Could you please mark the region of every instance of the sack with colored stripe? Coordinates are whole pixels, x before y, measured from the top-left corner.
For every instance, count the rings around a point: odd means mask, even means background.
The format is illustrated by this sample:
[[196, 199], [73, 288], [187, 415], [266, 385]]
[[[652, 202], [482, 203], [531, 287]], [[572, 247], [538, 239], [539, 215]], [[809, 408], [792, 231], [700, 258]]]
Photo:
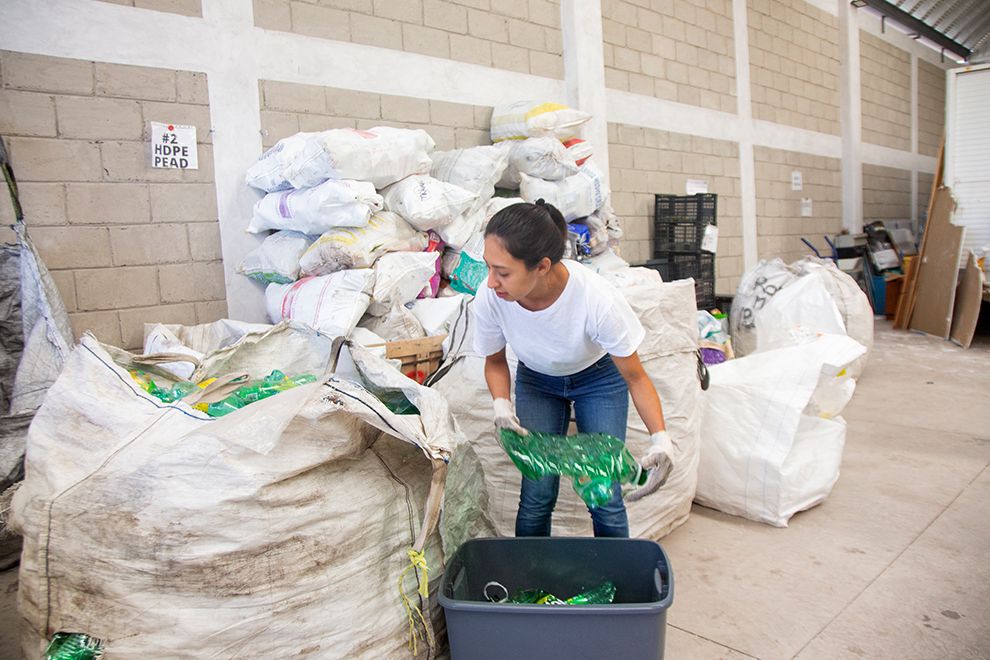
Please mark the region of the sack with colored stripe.
[[423, 251], [427, 246], [429, 241], [428, 234], [417, 231], [397, 214], [383, 211], [375, 214], [364, 228], [336, 228], [325, 233], [311, 245], [299, 260], [301, 273], [308, 276], [321, 275], [352, 268], [370, 268], [380, 256], [388, 252], [399, 251]]
[[491, 138], [493, 143], [505, 140], [520, 140], [530, 137], [553, 136], [563, 140], [576, 136], [578, 127], [591, 119], [591, 115], [558, 103], [533, 101], [528, 100], [495, 106], [491, 121]]
[[366, 225], [372, 213], [383, 208], [383, 200], [371, 183], [351, 180], [329, 180], [315, 187], [270, 193], [255, 204], [251, 221], [248, 227], [248, 232], [257, 233], [270, 229], [279, 230], [293, 230], [312, 235], [319, 235], [335, 227], [358, 227]]
[[374, 281], [374, 271], [370, 269], [343, 270], [326, 276], [304, 278], [292, 284], [270, 284], [266, 290], [266, 309], [270, 320], [274, 323], [290, 319], [304, 324], [332, 337], [348, 335], [367, 310]]

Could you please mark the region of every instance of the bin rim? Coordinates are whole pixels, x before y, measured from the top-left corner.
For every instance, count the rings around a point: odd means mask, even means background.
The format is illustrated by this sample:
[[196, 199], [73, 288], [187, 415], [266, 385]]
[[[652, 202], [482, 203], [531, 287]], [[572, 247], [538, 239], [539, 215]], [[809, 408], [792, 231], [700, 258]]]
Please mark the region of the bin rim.
[[[601, 605], [552, 606], [536, 604], [515, 604], [478, 601], [459, 600], [447, 597], [445, 592], [450, 578], [449, 572], [445, 569], [438, 595], [439, 604], [445, 609], [467, 612], [475, 611], [491, 614], [493, 606], [497, 606], [500, 613], [529, 613], [537, 612], [548, 614], [552, 616], [584, 614], [600, 614], [620, 610], [631, 613], [653, 613], [670, 608], [674, 594], [674, 580], [672, 568], [667, 553], [659, 543], [651, 539], [641, 538], [560, 537], [479, 537], [464, 542], [451, 556], [451, 560], [459, 555], [465, 546], [482, 542], [510, 542], [522, 539], [531, 542], [553, 542], [559, 539], [571, 541], [575, 539], [600, 543], [617, 542], [621, 543], [638, 542], [650, 544], [656, 546], [660, 553], [661, 559], [667, 570], [665, 575], [667, 594], [662, 600], [646, 603], [620, 603]], [[655, 581], [658, 570], [654, 570]]]

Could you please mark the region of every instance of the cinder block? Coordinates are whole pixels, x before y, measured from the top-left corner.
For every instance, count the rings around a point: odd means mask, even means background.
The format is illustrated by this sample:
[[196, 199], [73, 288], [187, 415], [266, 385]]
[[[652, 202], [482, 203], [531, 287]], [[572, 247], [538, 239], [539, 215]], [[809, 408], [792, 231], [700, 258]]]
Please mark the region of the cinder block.
[[493, 2], [491, 9], [492, 11], [507, 17], [524, 19], [528, 19], [529, 9], [528, 4], [528, 0], [500, 0], [497, 2]]
[[425, 25], [458, 34], [467, 33], [467, 9], [442, 0], [425, 0], [423, 7]]
[[545, 30], [542, 26], [517, 19], [508, 19], [508, 30], [509, 42], [514, 46], [522, 47], [533, 50], [545, 50]]
[[382, 95], [381, 100], [382, 119], [402, 122], [425, 123], [430, 122], [430, 113], [429, 102], [425, 99], [409, 97], [388, 95]]
[[67, 138], [141, 140], [143, 136], [143, 128], [139, 103], [135, 101], [105, 98], [60, 96], [55, 99], [60, 136]]
[[493, 61], [493, 67], [524, 73], [530, 73], [530, 51], [525, 48], [501, 44], [493, 45], [492, 51]]
[[474, 112], [474, 128], [489, 130], [490, 128], [493, 109], [494, 108], [486, 106], [473, 106]]
[[228, 310], [226, 300], [216, 300], [218, 301], [199, 302], [195, 303], [197, 322], [201, 324], [205, 323], [209, 323], [228, 317]]
[[544, 30], [545, 49], [547, 53], [557, 55], [562, 55], [563, 49], [562, 35], [560, 29], [545, 27]]
[[348, 11], [355, 11], [367, 14], [373, 14], [373, 4], [372, 0], [319, 0], [319, 4], [333, 8]]
[[556, 79], [563, 79], [564, 75], [563, 59], [562, 56], [536, 51], [530, 51], [530, 72], [535, 75]]
[[[357, 13], [350, 13], [350, 37], [352, 42], [397, 50], [402, 50], [402, 23], [391, 19]], [[394, 4], [397, 6], [404, 6], [405, 2]]]
[[299, 130], [305, 132], [318, 132], [331, 129], [340, 128], [357, 128], [358, 121], [368, 121], [372, 125], [381, 120], [360, 120], [343, 117], [331, 117], [320, 115], [301, 114], [298, 116], [299, 122]]
[[492, 66], [492, 50], [491, 42], [466, 35], [450, 34], [450, 42], [451, 56], [453, 59], [465, 62], [487, 66]]
[[150, 184], [151, 212], [152, 221], [158, 223], [216, 222], [218, 218], [216, 190], [212, 183], [186, 183], [156, 184]]
[[603, 18], [602, 26], [603, 30], [603, 39], [605, 43], [617, 46], [625, 46], [626, 42], [625, 33], [626, 25], [618, 21], [607, 18]]
[[[96, 168], [102, 159], [103, 179], [112, 182], [134, 182], [149, 181], [162, 182], [182, 180], [182, 171], [175, 169], [162, 169], [152, 168], [149, 145], [142, 142], [125, 142], [108, 141], [99, 144], [98, 152], [95, 143], [79, 143], [83, 144], [91, 144], [93, 151], [98, 154]], [[199, 163], [203, 166], [203, 154], [200, 148]], [[101, 180], [98, 172], [91, 180]], [[78, 178], [74, 180], [86, 180]]]
[[213, 223], [204, 223], [190, 224], [186, 226], [191, 256], [194, 261], [214, 261], [222, 258], [221, 236], [219, 222]]
[[168, 303], [191, 302], [224, 299], [226, 294], [223, 263], [219, 261], [166, 265], [158, 267], [161, 289], [161, 302]]
[[142, 101], [141, 106], [145, 129], [150, 137], [150, 126], [149, 122], [154, 121], [169, 124], [191, 125], [196, 127], [196, 139], [199, 144], [207, 144], [212, 143], [212, 125], [209, 106], [175, 103], [147, 102]]
[[457, 149], [491, 144], [490, 132], [486, 130], [463, 128], [455, 128], [455, 144]]
[[624, 232], [623, 241], [649, 241], [649, 217], [641, 215], [628, 215], [623, 218], [622, 224]]
[[46, 94], [25, 91], [3, 90], [0, 93], [0, 134], [7, 136], [19, 135], [24, 136], [52, 137], [56, 135], [55, 107], [52, 97]]
[[410, 24], [402, 24], [402, 46], [405, 51], [449, 59], [451, 55], [450, 48], [450, 35], [442, 30]]
[[648, 96], [654, 96], [654, 78], [637, 73], [629, 73], [629, 91], [633, 93]]
[[645, 144], [644, 129], [640, 127], [632, 126], [625, 124], [618, 124], [618, 143], [631, 146], [641, 146]]
[[375, 15], [398, 21], [405, 23], [418, 24], [422, 24], [423, 20], [423, 5], [422, 0], [403, 0], [399, 3], [394, 0], [374, 0], [373, 6]]
[[31, 236], [46, 266], [52, 269], [90, 268], [112, 265], [108, 230], [104, 228], [74, 227], [33, 227], [31, 231]]
[[68, 314], [73, 333], [76, 338], [81, 338], [84, 333], [90, 332], [101, 342], [114, 346], [123, 347], [121, 337], [118, 313], [114, 311], [107, 312], [80, 312]]
[[605, 69], [605, 84], [607, 88], [628, 91], [629, 85], [629, 76], [627, 72], [609, 67]]
[[642, 29], [655, 35], [663, 33], [663, 19], [660, 13], [643, 7], [638, 7], [636, 13], [636, 24]]
[[181, 224], [154, 224], [154, 225], [138, 227], [132, 226], [110, 228], [110, 238], [115, 266], [127, 266], [182, 262], [190, 260], [190, 249], [187, 238], [186, 226]]
[[561, 25], [561, 11], [559, 3], [542, 0], [529, 0], [529, 19], [534, 22], [552, 28], [559, 29]]
[[76, 302], [74, 276], [72, 270], [62, 270], [49, 272], [58, 290], [59, 295], [64, 305], [67, 312], [71, 313], [77, 311]]
[[633, 151], [633, 165], [635, 169], [652, 171], [657, 169], [659, 165], [658, 150], [642, 146], [644, 147], [636, 147]]
[[106, 310], [155, 305], [159, 303], [158, 280], [155, 267], [140, 267], [80, 270], [76, 272], [76, 281], [77, 303], [81, 310], [90, 311]]
[[253, 0], [254, 19], [256, 27], [272, 30], [283, 31], [292, 31], [290, 0]]
[[501, 43], [508, 43], [509, 39], [508, 20], [504, 17], [483, 10], [468, 9], [468, 34], [478, 38]]
[[328, 39], [346, 41], [350, 39], [348, 12], [313, 5], [303, 2], [294, 1], [290, 3], [292, 31], [304, 35]]
[[142, 8], [194, 17], [202, 17], [202, 11], [201, 0], [134, 0], [134, 6], [138, 8]]
[[100, 152], [95, 143], [85, 141], [44, 138], [12, 137], [7, 142], [10, 158], [19, 181], [97, 181], [101, 179]]
[[197, 321], [196, 306], [191, 303], [174, 305], [155, 305], [157, 306], [122, 310], [118, 313], [119, 317], [122, 336], [123, 347], [130, 349], [142, 348], [144, 344], [144, 324], [164, 323], [169, 324], [196, 325]]
[[[31, 227], [64, 225], [67, 223], [64, 185], [60, 183], [46, 183], [24, 182], [18, 184], [20, 202], [26, 223]], [[0, 205], [4, 210], [13, 208], [6, 201]], [[13, 221], [13, 214], [11, 209], [9, 223]]]
[[640, 64], [643, 74], [657, 78], [661, 78], [665, 75], [663, 58], [647, 53], [640, 54]]
[[642, 72], [640, 61], [641, 52], [636, 51], [625, 47], [613, 47], [615, 67], [630, 72]]
[[213, 182], [215, 179], [213, 149], [212, 145], [208, 144], [198, 144], [197, 147], [199, 154], [199, 170], [181, 170], [181, 181], [198, 183]]
[[207, 82], [207, 77], [206, 73], [183, 71], [177, 71], [177, 100], [181, 103], [187, 103], [199, 105], [209, 105], [209, 100]]
[[652, 35], [647, 31], [630, 26], [626, 28], [626, 47], [642, 52], [652, 52]]
[[96, 95], [121, 98], [147, 100], [176, 101], [176, 72], [173, 70], [115, 64], [111, 64], [96, 62], [95, 67]]
[[321, 114], [327, 114], [326, 100], [324, 87], [266, 80], [263, 83], [263, 105], [264, 109]]
[[370, 93], [332, 88], [325, 89], [328, 114], [335, 117], [381, 119], [381, 104], [380, 95]]
[[443, 126], [473, 128], [475, 127], [475, 110], [474, 106], [456, 103], [452, 103], [434, 100], [430, 100], [429, 103], [431, 123]]
[[67, 211], [70, 224], [141, 224], [150, 222], [150, 207], [148, 186], [144, 184], [112, 183], [69, 183], [67, 187]]
[[87, 61], [3, 51], [0, 55], [0, 65], [2, 65], [4, 87], [18, 89], [71, 94], [92, 94], [94, 89], [93, 62]]
[[263, 139], [263, 146], [267, 148], [273, 145], [279, 140], [283, 138], [294, 134], [300, 131], [299, 124], [298, 115], [293, 113], [262, 110], [260, 115], [261, 119], [261, 128]]

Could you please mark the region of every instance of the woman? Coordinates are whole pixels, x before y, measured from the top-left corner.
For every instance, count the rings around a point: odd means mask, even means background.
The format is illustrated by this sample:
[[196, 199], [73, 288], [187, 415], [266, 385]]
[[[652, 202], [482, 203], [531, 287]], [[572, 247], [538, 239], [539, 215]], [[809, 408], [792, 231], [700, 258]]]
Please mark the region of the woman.
[[[573, 406], [579, 433], [604, 433], [625, 440], [629, 394], [650, 434], [651, 446], [640, 465], [653, 470], [647, 483], [636, 495], [651, 493], [664, 483], [672, 467], [672, 445], [666, 432], [660, 399], [636, 352], [646, 333], [623, 296], [602, 277], [574, 261], [563, 261], [568, 227], [558, 209], [540, 200], [535, 204], [517, 203], [497, 213], [486, 226], [484, 257], [489, 270], [487, 286], [478, 292], [473, 306], [475, 318], [474, 349], [486, 356], [485, 377], [494, 402], [495, 426], [526, 434], [526, 429], [557, 434], [566, 434]], [[548, 476], [536, 481], [523, 477], [515, 536], [550, 536], [552, 515], [559, 488], [559, 476]], [[628, 520], [619, 484], [615, 482], [611, 501], [590, 511], [596, 536], [629, 537]], [[518, 358], [515, 413], [510, 400], [510, 377], [505, 346], [511, 345]]]

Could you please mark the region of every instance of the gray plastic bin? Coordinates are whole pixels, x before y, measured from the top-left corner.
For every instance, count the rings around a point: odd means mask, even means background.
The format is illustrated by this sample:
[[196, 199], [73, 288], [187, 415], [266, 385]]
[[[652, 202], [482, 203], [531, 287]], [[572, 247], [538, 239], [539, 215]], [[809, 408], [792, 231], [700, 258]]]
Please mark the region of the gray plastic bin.
[[[550, 538], [499, 538], [470, 540], [461, 546], [447, 564], [438, 597], [445, 613], [452, 660], [503, 660], [507, 658], [575, 659], [582, 658], [621, 658], [625, 660], [663, 660], [667, 612], [673, 600], [673, 576], [667, 556], [659, 544], [643, 539], [583, 538]], [[617, 586], [614, 604], [573, 606], [525, 605], [490, 603], [484, 597], [484, 586], [492, 580], [503, 584], [510, 593], [523, 589], [540, 588], [564, 599], [609, 579]]]

